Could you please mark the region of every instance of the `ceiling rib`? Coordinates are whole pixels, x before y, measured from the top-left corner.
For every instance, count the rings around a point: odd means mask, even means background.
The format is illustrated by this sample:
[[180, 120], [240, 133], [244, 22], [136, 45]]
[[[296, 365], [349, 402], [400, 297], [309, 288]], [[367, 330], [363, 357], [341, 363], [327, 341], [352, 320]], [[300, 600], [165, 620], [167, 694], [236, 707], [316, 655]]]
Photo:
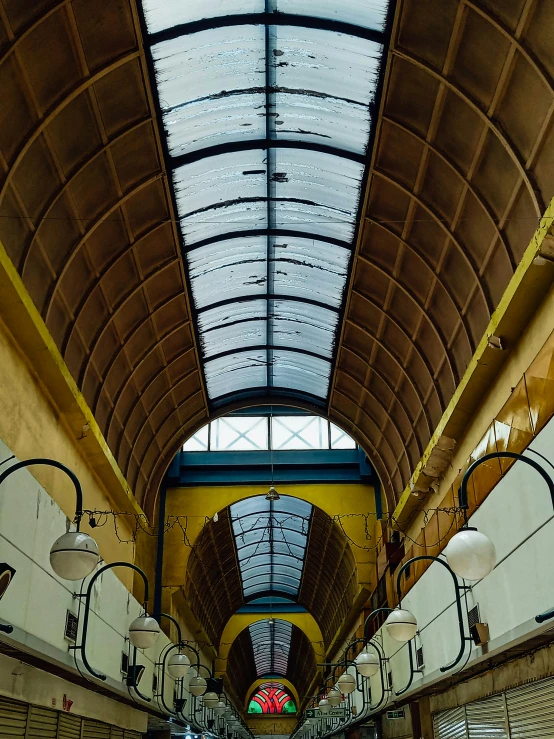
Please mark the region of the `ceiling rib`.
[[289, 26], [322, 30], [350, 35], [367, 40], [382, 43], [385, 37], [383, 32], [337, 20], [313, 17], [309, 15], [302, 15], [280, 12], [263, 12], [259, 13], [235, 14], [205, 19], [177, 25], [149, 35], [149, 41], [151, 45], [199, 32], [213, 29], [245, 25], [282, 26]]
[[280, 228], [269, 228], [267, 229], [247, 229], [222, 233], [216, 236], [198, 241], [189, 246], [185, 244], [184, 251], [187, 254], [195, 250], [214, 243], [235, 239], [242, 239], [247, 237], [266, 236], [270, 236], [298, 238], [307, 239], [335, 245], [351, 251], [353, 245], [349, 242], [334, 238], [330, 236], [322, 235], [311, 237], [308, 232], [299, 230]]
[[[324, 355], [319, 353], [302, 348], [285, 345], [265, 344], [258, 344], [260, 345], [243, 346], [238, 348], [226, 350], [214, 355], [206, 356], [205, 362], [210, 362], [223, 357], [247, 352], [260, 350], [279, 351], [293, 352], [305, 354], [321, 359], [330, 363], [330, 357]], [[268, 387], [271, 387], [271, 383], [268, 383]]]
[[335, 313], [339, 312], [337, 308], [312, 299], [290, 295], [265, 293], [266, 294], [258, 294], [241, 296], [236, 298], [229, 298], [197, 309], [197, 314], [201, 314], [207, 311], [230, 304], [248, 302], [258, 300], [264, 301], [269, 299], [274, 300], [278, 300], [298, 302], [316, 306], [330, 311]]
[[[219, 156], [223, 154], [262, 149], [296, 149], [325, 153], [362, 164], [366, 161], [366, 156], [330, 145], [308, 141], [281, 139], [276, 139], [267, 134], [265, 138], [245, 141], [231, 142], [211, 146], [184, 154], [171, 157], [168, 163], [172, 171], [182, 166], [208, 158]], [[277, 90], [274, 86], [270, 88], [270, 92]]]

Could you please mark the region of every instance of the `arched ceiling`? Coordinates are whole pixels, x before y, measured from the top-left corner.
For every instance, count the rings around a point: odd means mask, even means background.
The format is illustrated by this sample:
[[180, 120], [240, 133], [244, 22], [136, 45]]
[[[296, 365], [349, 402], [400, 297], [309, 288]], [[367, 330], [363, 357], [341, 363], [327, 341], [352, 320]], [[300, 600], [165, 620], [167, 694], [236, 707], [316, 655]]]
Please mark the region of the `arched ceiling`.
[[280, 618], [260, 620], [241, 632], [230, 649], [226, 672], [226, 680], [243, 705], [246, 701], [250, 687], [258, 678], [284, 678], [291, 682], [297, 690], [301, 700], [305, 698], [318, 673], [313, 647], [304, 633], [296, 626]]
[[192, 610], [214, 645], [218, 645], [225, 626], [232, 615], [247, 603], [271, 596], [301, 605], [312, 614], [319, 625], [327, 647], [342, 625], [352, 606], [359, 589], [355, 561], [347, 538], [338, 525], [322, 510], [299, 499], [283, 496], [276, 502], [268, 502], [264, 496], [256, 496], [234, 504], [218, 513], [218, 522], [208, 521], [193, 549], [188, 565], [184, 594]]
[[[398, 498], [449, 401], [554, 189], [553, 162], [554, 56], [550, 37], [554, 8], [548, 0], [398, 0], [384, 77], [381, 110], [357, 126], [373, 144], [362, 156], [353, 144], [322, 141], [323, 146], [298, 146], [292, 133], [262, 132], [263, 144], [235, 145], [234, 158], [240, 148], [244, 171], [264, 170], [268, 192], [252, 195], [252, 209], [285, 198], [331, 204], [292, 192], [305, 175], [284, 183], [282, 160], [294, 170], [301, 154], [337, 185], [335, 203], [349, 211], [348, 235], [318, 245], [317, 258], [333, 266], [317, 285], [324, 308], [288, 295], [283, 322], [305, 321], [300, 351], [282, 348], [270, 358], [265, 340], [259, 365], [266, 372], [281, 361], [283, 378], [302, 377], [316, 365], [301, 365], [303, 355], [330, 365], [329, 396], [315, 393], [317, 382], [287, 387], [285, 402], [314, 403], [362, 444], [378, 470], [391, 503]], [[144, 24], [134, 0], [5, 0], [0, 7], [0, 80], [4, 103], [0, 126], [0, 237], [138, 500], [152, 494], [183, 438], [225, 407], [208, 397], [202, 364], [222, 362], [233, 377], [238, 365], [198, 335], [215, 330], [187, 287], [202, 264], [183, 258], [182, 215], [206, 207], [203, 202], [180, 213], [167, 166], [169, 151], [162, 125]], [[325, 289], [337, 294], [336, 278], [344, 279], [344, 263], [330, 262], [329, 244], [336, 259], [354, 240], [352, 167], [369, 169], [347, 303], [337, 313]], [[266, 17], [253, 3], [230, 3], [227, 13], [262, 13], [256, 20], [270, 32], [293, 28], [304, 37], [338, 32], [329, 18], [314, 23], [295, 0], [285, 0], [281, 10], [303, 18]], [[302, 232], [291, 235], [295, 255], [287, 265], [301, 282], [322, 265], [307, 254], [308, 242], [322, 241], [313, 204], [304, 203]], [[267, 74], [294, 74], [285, 64], [296, 60], [292, 36], [286, 48], [264, 46], [286, 52], [258, 64], [260, 96], [271, 96], [278, 81]], [[356, 39], [379, 44], [369, 25], [347, 9], [364, 6], [349, 1], [340, 8]], [[270, 222], [279, 212], [269, 207], [263, 230], [269, 250], [284, 245]], [[248, 313], [260, 296], [241, 302], [240, 326], [253, 328], [260, 315]], [[190, 158], [180, 163], [207, 185], [196, 154], [189, 145]], [[262, 101], [262, 116], [248, 122], [270, 126], [275, 122]], [[247, 402], [239, 393], [253, 386], [249, 378], [228, 401]], [[248, 244], [255, 252], [260, 234], [249, 230]], [[336, 325], [337, 337], [325, 345], [313, 336], [328, 337]], [[210, 10], [210, 3], [186, 3], [184, 8]], [[333, 120], [319, 113], [320, 134]], [[316, 4], [322, 18], [334, 4]], [[260, 171], [252, 175], [252, 193], [259, 185]], [[265, 148], [273, 152], [266, 163], [258, 160]], [[194, 32], [207, 33], [211, 24], [204, 22]], [[252, 31], [254, 16], [240, 19]], [[351, 152], [337, 157], [337, 147]], [[327, 312], [308, 316], [312, 308]], [[196, 247], [206, 237], [196, 234]]]

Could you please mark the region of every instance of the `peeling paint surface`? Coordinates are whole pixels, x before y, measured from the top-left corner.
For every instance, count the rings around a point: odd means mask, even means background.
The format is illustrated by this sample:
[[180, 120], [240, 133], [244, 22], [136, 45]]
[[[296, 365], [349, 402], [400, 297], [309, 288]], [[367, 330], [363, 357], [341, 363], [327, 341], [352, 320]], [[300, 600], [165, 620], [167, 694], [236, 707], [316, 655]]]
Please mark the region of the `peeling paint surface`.
[[[213, 401], [242, 391], [291, 391], [326, 400], [357, 223], [372, 126], [373, 103], [384, 50], [383, 28], [389, 0], [322, 0], [317, 3], [294, 0], [142, 0], [149, 32], [155, 35], [151, 46], [173, 186], [183, 240], [183, 250], [197, 316], [197, 328], [209, 398]], [[307, 18], [306, 25], [295, 23], [279, 21], [279, 12]], [[376, 33], [336, 29], [330, 21], [345, 22]], [[264, 14], [250, 23], [247, 14]]]

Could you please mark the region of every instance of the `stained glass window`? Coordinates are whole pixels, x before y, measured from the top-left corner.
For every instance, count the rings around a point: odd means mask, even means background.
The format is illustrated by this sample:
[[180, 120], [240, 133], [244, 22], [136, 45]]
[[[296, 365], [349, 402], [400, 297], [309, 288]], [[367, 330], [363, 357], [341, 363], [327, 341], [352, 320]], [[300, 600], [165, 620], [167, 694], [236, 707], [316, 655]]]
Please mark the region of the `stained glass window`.
[[248, 713], [261, 714], [295, 714], [297, 709], [294, 701], [281, 684], [277, 683], [266, 683], [260, 687], [252, 697], [249, 704]]

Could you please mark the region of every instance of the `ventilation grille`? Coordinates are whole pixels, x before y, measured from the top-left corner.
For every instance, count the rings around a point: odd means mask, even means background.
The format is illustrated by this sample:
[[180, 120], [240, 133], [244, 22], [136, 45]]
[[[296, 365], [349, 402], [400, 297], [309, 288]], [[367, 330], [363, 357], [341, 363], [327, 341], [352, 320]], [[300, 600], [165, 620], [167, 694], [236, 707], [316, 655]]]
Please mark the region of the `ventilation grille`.
[[477, 603], [468, 613], [468, 623], [470, 628], [474, 626], [478, 623], [480, 623], [480, 618], [479, 607]]
[[416, 658], [417, 668], [421, 669], [422, 668], [424, 667], [424, 661], [423, 648], [421, 645], [416, 651]]
[[78, 634], [78, 620], [77, 616], [68, 610], [66, 613], [66, 619], [65, 624], [64, 635], [65, 639], [75, 644]]

